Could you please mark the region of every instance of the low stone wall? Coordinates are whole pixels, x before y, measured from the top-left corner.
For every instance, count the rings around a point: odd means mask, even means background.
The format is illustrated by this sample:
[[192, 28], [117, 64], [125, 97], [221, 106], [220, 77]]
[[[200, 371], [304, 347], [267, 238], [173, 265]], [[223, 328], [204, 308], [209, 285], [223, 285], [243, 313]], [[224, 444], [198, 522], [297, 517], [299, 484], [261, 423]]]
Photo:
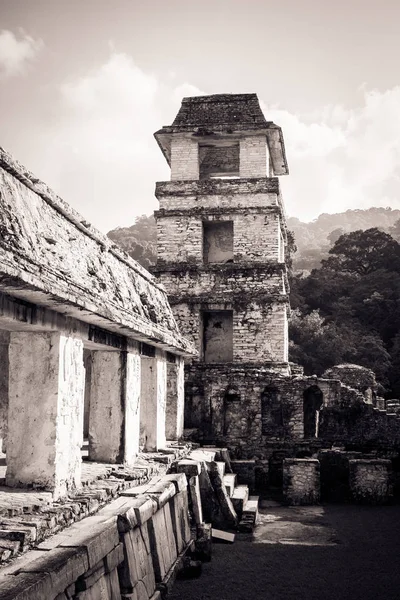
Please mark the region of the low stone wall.
[[315, 459], [285, 459], [283, 463], [283, 498], [285, 503], [291, 505], [300, 505], [315, 504], [319, 502], [320, 496], [320, 468], [319, 461]]
[[355, 502], [366, 504], [383, 504], [388, 503], [393, 494], [393, 489], [391, 475], [391, 461], [379, 459], [374, 460], [362, 459], [349, 460], [349, 480], [351, 497]]
[[182, 565], [184, 555], [191, 546], [186, 477], [182, 474], [171, 474], [153, 480], [146, 484], [125, 491], [122, 496], [96, 514], [52, 537], [27, 554], [0, 571], [0, 597], [6, 600], [111, 600], [155, 600], [166, 595]]

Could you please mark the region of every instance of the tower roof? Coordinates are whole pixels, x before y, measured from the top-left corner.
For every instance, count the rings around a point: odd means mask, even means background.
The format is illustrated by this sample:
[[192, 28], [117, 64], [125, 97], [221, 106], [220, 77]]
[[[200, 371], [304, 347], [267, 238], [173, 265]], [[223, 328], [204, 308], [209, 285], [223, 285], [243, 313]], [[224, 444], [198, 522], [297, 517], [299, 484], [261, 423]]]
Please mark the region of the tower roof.
[[251, 135], [261, 134], [266, 136], [275, 175], [283, 175], [288, 173], [283, 137], [281, 128], [272, 122], [266, 120], [260, 106], [257, 94], [222, 94], [206, 96], [188, 97], [183, 98], [181, 106], [171, 126], [165, 126], [154, 134], [157, 141], [169, 165], [170, 163], [171, 139], [174, 134], [184, 134], [208, 140], [233, 137], [238, 134], [245, 135], [247, 131]]
[[261, 110], [256, 94], [221, 94], [217, 95], [193, 97], [183, 98], [181, 107], [173, 123], [173, 127], [193, 125], [193, 126], [228, 125], [234, 127], [238, 125], [256, 125], [264, 127], [268, 124]]

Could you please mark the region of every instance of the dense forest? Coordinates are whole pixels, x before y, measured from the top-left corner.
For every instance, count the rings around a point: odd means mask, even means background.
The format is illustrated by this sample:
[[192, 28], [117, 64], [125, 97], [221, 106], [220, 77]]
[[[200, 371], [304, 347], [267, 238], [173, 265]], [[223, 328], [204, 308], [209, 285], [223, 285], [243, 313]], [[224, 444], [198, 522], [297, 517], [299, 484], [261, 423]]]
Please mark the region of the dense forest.
[[[356, 363], [374, 369], [382, 391], [389, 397], [400, 397], [400, 211], [380, 208], [373, 208], [366, 210], [352, 210], [332, 215], [325, 214], [309, 224], [292, 218], [287, 221], [292, 234], [290, 272], [292, 315], [290, 325], [290, 360], [304, 365], [306, 374], [320, 374], [332, 365], [344, 362]], [[146, 268], [155, 262], [156, 246], [156, 230], [153, 216], [141, 215], [131, 227], [114, 229], [108, 235]]]

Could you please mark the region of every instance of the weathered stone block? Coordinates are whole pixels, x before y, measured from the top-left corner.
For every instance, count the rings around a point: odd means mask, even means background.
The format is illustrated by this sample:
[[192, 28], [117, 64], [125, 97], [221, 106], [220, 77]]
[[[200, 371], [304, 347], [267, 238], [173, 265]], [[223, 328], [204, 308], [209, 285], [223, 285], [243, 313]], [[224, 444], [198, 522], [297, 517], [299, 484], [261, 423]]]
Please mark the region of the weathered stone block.
[[182, 552], [189, 542], [191, 538], [190, 533], [190, 528], [188, 506], [188, 494], [187, 490], [183, 490], [174, 496], [170, 501], [171, 514], [173, 529], [175, 537], [178, 554]]
[[184, 473], [171, 473], [166, 475], [165, 474], [162, 478], [162, 482], [163, 481], [173, 482], [176, 488], [176, 491], [179, 492], [186, 489], [187, 487], [187, 480]]
[[177, 557], [177, 551], [172, 522], [170, 505], [166, 504], [163, 508], [157, 511], [149, 522], [149, 534], [155, 577], [157, 583], [162, 582]]
[[[128, 532], [123, 537], [124, 557], [124, 561], [119, 565], [118, 569], [121, 591], [124, 594], [134, 593], [136, 597], [142, 599], [143, 594], [147, 594], [146, 599], [151, 597], [156, 588], [148, 528], [148, 522], [143, 525]], [[137, 587], [135, 593], [133, 590]]]
[[180, 460], [177, 464], [177, 473], [184, 473], [188, 479], [193, 476], [199, 475], [201, 470], [201, 464], [199, 461], [184, 459], [186, 460]]
[[283, 464], [283, 495], [285, 503], [292, 505], [300, 505], [315, 504], [319, 502], [320, 498], [320, 470], [319, 461], [315, 459], [284, 459]]
[[176, 493], [175, 486], [173, 482], [160, 481], [160, 482], [150, 487], [146, 492], [151, 498], [157, 502], [158, 509], [162, 508]]
[[349, 461], [349, 478], [351, 495], [353, 500], [358, 503], [369, 504], [384, 504], [390, 501], [393, 494], [392, 475], [391, 462], [388, 460], [378, 460], [354, 459]]
[[74, 549], [78, 554], [78, 549], [82, 548], [86, 550], [89, 562], [89, 568], [93, 567], [118, 545], [119, 539], [116, 518], [104, 523], [96, 524], [95, 520], [92, 524], [90, 516], [87, 520], [82, 523], [76, 524], [70, 527], [66, 532], [69, 537], [58, 545], [60, 549], [66, 548]]
[[63, 592], [67, 587], [73, 583], [91, 567], [88, 555], [86, 548], [79, 547], [73, 548], [57, 548], [32, 561], [20, 569], [20, 573], [40, 573], [50, 575], [51, 583], [51, 592], [47, 597], [53, 597], [59, 593]]
[[199, 479], [198, 475], [190, 478], [189, 483], [189, 487], [191, 503], [192, 510], [195, 523], [199, 525], [203, 523], [203, 515], [201, 497]]

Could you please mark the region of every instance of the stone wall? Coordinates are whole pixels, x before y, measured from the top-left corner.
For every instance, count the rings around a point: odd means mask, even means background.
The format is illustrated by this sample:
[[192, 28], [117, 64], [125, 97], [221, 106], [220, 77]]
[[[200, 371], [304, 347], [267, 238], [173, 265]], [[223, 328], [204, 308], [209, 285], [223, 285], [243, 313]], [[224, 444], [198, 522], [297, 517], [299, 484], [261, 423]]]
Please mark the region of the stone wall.
[[359, 365], [349, 364], [343, 364], [341, 365], [336, 365], [324, 373], [323, 377], [339, 380], [345, 385], [362, 393], [366, 402], [375, 405], [378, 385], [377, 384], [374, 372], [370, 369]]
[[390, 500], [393, 494], [393, 489], [391, 477], [391, 462], [388, 460], [354, 459], [349, 461], [349, 476], [350, 492], [353, 500], [359, 503], [372, 504], [385, 504]]
[[277, 362], [282, 363], [287, 361], [287, 348], [282, 342], [287, 330], [287, 309], [284, 303], [260, 305], [256, 301], [247, 308], [238, 306], [235, 311], [233, 303], [203, 304], [191, 304], [183, 303], [174, 305], [174, 312], [183, 334], [194, 343], [201, 353], [203, 341], [203, 312], [216, 311], [233, 311], [233, 317], [232, 337], [233, 343], [233, 362]]
[[9, 600], [97, 600], [131, 599], [144, 600], [157, 600], [166, 594], [183, 563], [183, 559], [191, 543], [187, 486], [184, 474], [165, 475], [158, 483], [153, 482], [125, 491], [122, 496], [98, 512], [95, 516], [87, 517], [83, 523], [77, 523], [41, 544], [34, 550], [0, 570], [0, 596]]
[[184, 180], [199, 179], [199, 147], [197, 141], [185, 136], [174, 137], [171, 143], [171, 157], [170, 161], [171, 165], [171, 180]]
[[400, 448], [400, 416], [388, 413], [384, 410], [378, 409], [364, 402], [345, 406], [338, 405], [324, 408], [320, 414], [320, 437], [330, 442], [355, 448], [363, 449], [368, 451], [372, 448]]
[[266, 136], [259, 135], [255, 136], [243, 137], [240, 141], [240, 177], [267, 177], [267, 143]]
[[203, 264], [204, 246], [203, 234], [204, 232], [203, 223], [228, 222], [233, 224], [233, 262], [242, 262], [261, 263], [271, 261], [277, 262], [282, 260], [282, 252], [280, 252], [281, 237], [279, 209], [275, 207], [239, 208], [233, 202], [229, 209], [218, 209], [218, 201], [211, 210], [206, 208], [202, 214], [194, 209], [160, 211], [156, 212], [157, 222], [157, 266], [170, 263], [175, 263]]

